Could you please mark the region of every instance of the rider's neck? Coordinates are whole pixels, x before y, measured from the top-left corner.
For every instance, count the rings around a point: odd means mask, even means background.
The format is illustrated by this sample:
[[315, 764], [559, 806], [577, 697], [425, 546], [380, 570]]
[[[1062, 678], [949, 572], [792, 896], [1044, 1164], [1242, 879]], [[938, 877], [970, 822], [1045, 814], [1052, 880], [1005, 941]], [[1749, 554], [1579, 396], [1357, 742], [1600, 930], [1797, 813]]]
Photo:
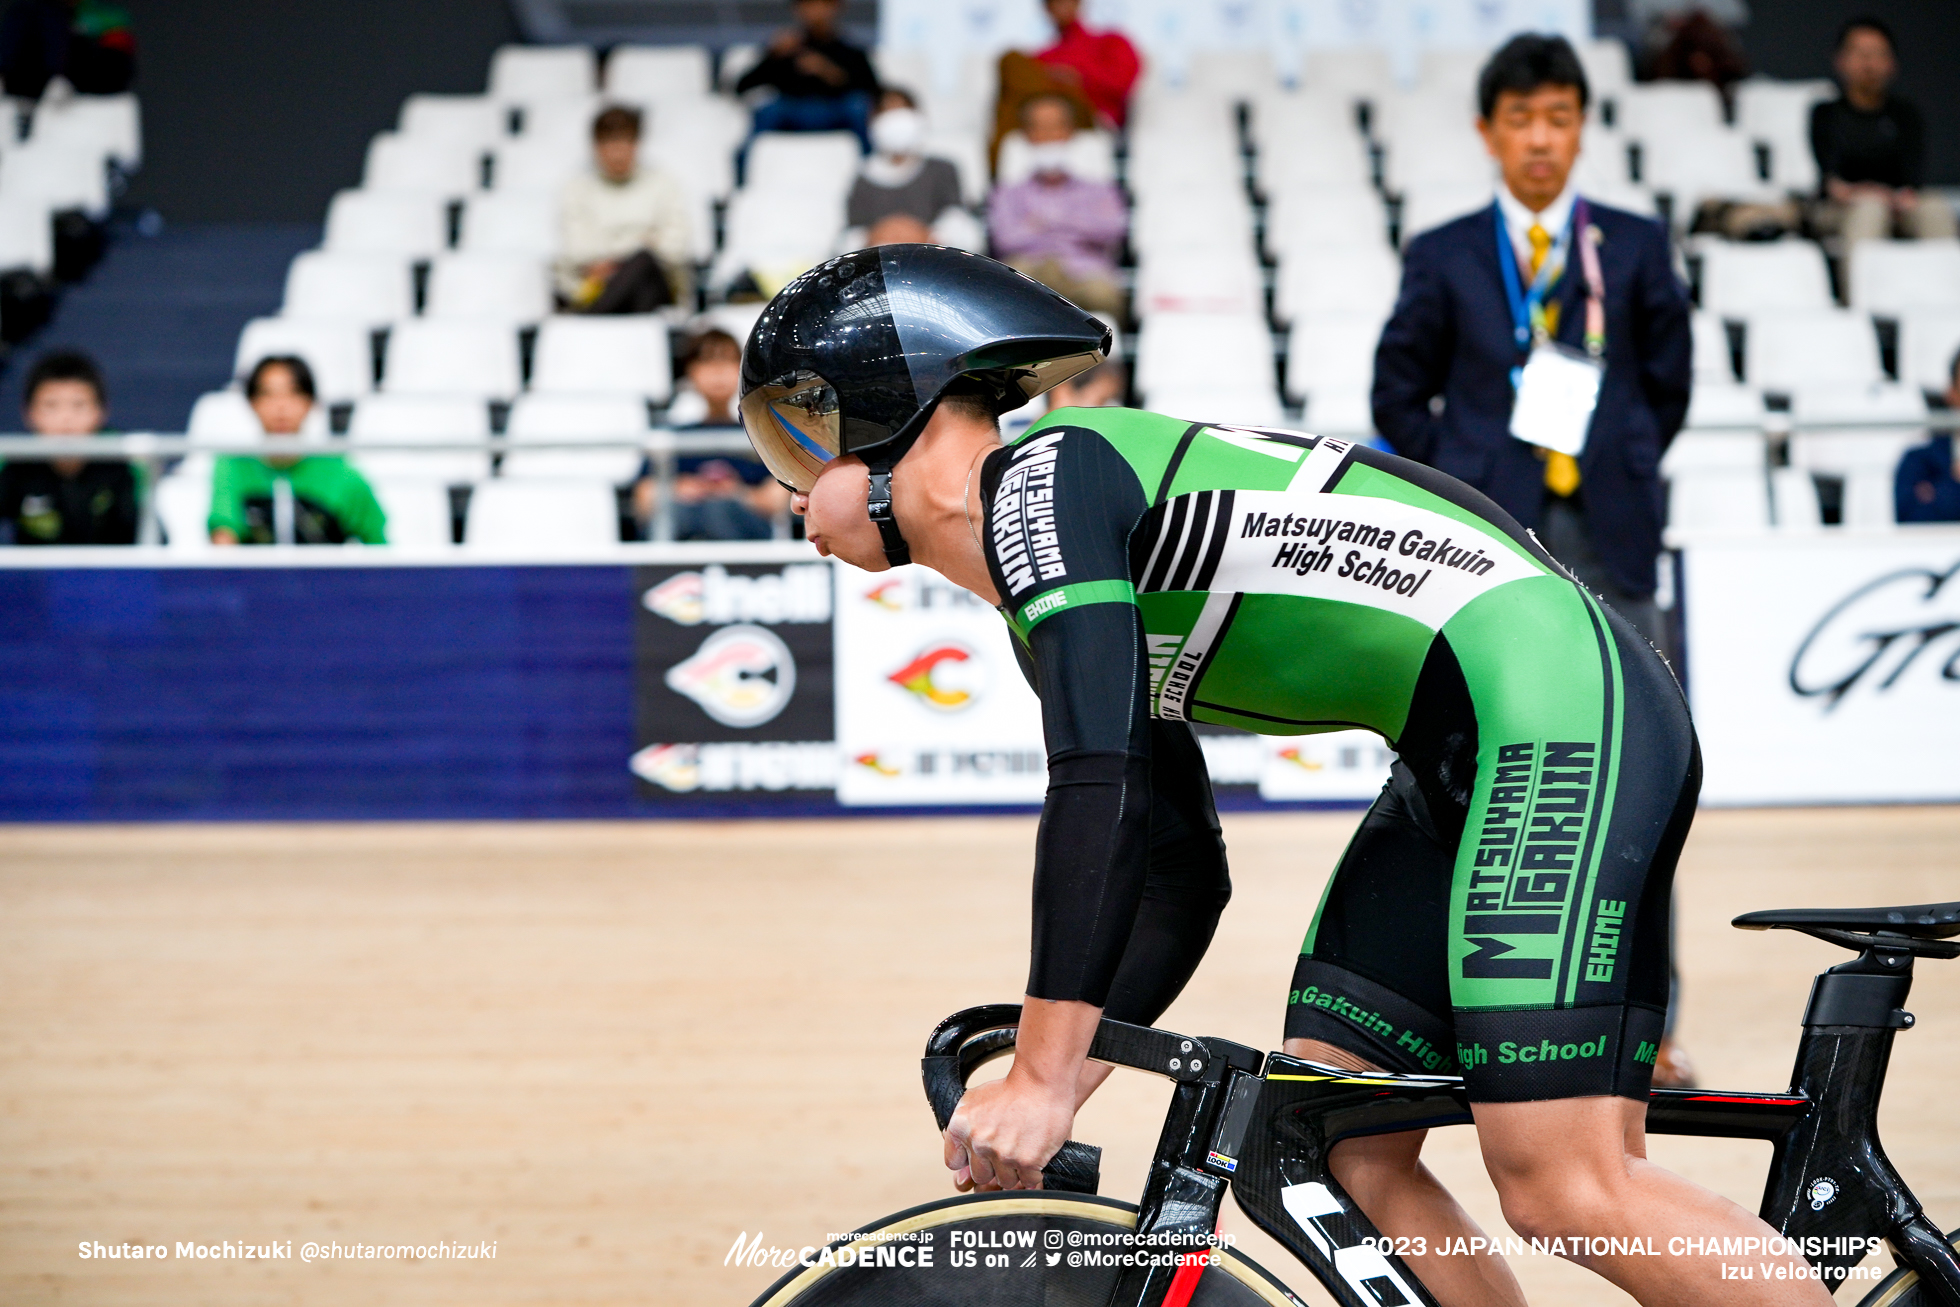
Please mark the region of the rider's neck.
[[1001, 443], [997, 427], [945, 406], [935, 412], [915, 444], [894, 469], [892, 485], [894, 515], [902, 525], [914, 561], [931, 568], [996, 607], [1000, 603], [978, 541], [986, 526], [985, 502], [979, 483], [981, 460]]

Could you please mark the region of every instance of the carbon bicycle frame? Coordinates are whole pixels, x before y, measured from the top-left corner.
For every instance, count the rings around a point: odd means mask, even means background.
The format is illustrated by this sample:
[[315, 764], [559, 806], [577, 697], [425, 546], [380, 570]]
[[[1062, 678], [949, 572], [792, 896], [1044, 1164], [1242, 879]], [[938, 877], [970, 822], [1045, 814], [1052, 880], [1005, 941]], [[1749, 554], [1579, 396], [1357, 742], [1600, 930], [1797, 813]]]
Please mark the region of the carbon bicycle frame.
[[[1327, 1161], [1332, 1146], [1348, 1138], [1473, 1123], [1461, 1079], [1388, 1073], [1359, 1075], [1218, 1039], [1200, 1039], [1104, 1020], [1089, 1056], [1167, 1076], [1176, 1084], [1139, 1209], [1137, 1234], [1200, 1242], [1214, 1230], [1227, 1186], [1250, 1218], [1309, 1268], [1343, 1307], [1435, 1306], [1436, 1301], [1400, 1258], [1380, 1246], [1378, 1231], [1333, 1177]], [[1930, 1301], [1960, 1307], [1960, 1260], [1890, 1163], [1877, 1139], [1876, 1118], [1895, 1031], [1914, 1022], [1901, 1008], [1911, 985], [1913, 951], [1873, 945], [1856, 958], [1816, 977], [1788, 1093], [1654, 1090], [1646, 1126], [1650, 1133], [1764, 1140], [1773, 1146], [1760, 1216], [1785, 1237], [1797, 1240], [1833, 1289], [1866, 1251], [1846, 1249], [1847, 1238], [1883, 1236], [1900, 1264], [1917, 1272]], [[944, 1127], [973, 1068], [1011, 1050], [1018, 1008], [1006, 1005], [960, 1012], [936, 1031], [925, 1061], [926, 1090]], [[1110, 1300], [1113, 1307], [1153, 1307], [1163, 1301], [1172, 1273], [1163, 1269], [1126, 1271]], [[1071, 1143], [1045, 1174], [1047, 1186], [1093, 1190], [1097, 1151]]]

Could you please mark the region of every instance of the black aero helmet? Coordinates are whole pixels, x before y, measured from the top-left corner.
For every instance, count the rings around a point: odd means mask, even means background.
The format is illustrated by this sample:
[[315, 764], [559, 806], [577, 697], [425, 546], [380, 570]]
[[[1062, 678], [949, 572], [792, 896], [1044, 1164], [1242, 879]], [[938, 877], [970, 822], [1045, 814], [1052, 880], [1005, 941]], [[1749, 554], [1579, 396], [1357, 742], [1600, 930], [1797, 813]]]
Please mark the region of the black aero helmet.
[[949, 247], [902, 243], [862, 250], [830, 260], [795, 279], [774, 298], [757, 321], [743, 353], [740, 408], [744, 427], [758, 455], [777, 481], [808, 493], [827, 462], [846, 453], [864, 457], [872, 472], [869, 508], [894, 566], [910, 560], [890, 507], [890, 468], [911, 447], [949, 386], [964, 377], [992, 390], [996, 412], [1007, 412], [1104, 360], [1111, 336], [1104, 323], [1037, 282], [998, 262]]

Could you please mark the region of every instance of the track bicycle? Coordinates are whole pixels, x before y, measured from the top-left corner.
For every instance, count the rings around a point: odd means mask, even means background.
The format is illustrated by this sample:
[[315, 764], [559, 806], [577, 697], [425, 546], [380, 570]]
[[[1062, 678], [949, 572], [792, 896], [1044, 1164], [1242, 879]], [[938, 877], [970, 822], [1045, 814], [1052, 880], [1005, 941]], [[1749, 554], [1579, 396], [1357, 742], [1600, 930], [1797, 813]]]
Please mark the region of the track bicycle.
[[[1437, 1302], [1341, 1187], [1327, 1165], [1331, 1147], [1347, 1138], [1472, 1123], [1459, 1077], [1350, 1072], [1216, 1038], [1196, 1038], [1104, 1019], [1089, 1057], [1164, 1076], [1175, 1088], [1139, 1203], [1098, 1197], [1100, 1149], [1070, 1140], [1044, 1170], [1043, 1190], [957, 1196], [896, 1213], [814, 1253], [755, 1300], [754, 1307], [1287, 1307], [1300, 1301], [1263, 1268], [1210, 1240], [1228, 1187], [1249, 1218], [1301, 1261], [1342, 1307], [1396, 1307]], [[1742, 929], [1793, 929], [1859, 954], [1815, 977], [1788, 1092], [1652, 1091], [1646, 1120], [1649, 1133], [1763, 1140], [1773, 1147], [1760, 1215], [1800, 1247], [1830, 1288], [1863, 1258], [1870, 1235], [1888, 1242], [1898, 1268], [1864, 1297], [1859, 1307], [1960, 1307], [1960, 1256], [1927, 1216], [1878, 1143], [1876, 1120], [1894, 1034], [1915, 1024], [1905, 1009], [1915, 959], [1960, 957], [1959, 902], [1925, 906], [1757, 911], [1733, 919]], [[1020, 1007], [1002, 1004], [965, 1009], [934, 1029], [922, 1063], [927, 1098], [943, 1131], [977, 1068], [1013, 1050]]]

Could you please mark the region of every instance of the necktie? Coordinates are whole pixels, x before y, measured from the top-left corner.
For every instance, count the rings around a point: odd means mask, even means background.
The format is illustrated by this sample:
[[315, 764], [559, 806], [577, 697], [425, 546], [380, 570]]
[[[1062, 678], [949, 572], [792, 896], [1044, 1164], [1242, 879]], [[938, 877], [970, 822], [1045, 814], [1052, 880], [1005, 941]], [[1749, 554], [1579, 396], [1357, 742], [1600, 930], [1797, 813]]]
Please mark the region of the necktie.
[[[1557, 451], [1541, 450], [1545, 462], [1544, 485], [1561, 498], [1570, 496], [1579, 486], [1580, 474], [1576, 460], [1569, 455]], [[1535, 221], [1526, 233], [1531, 249], [1531, 276], [1535, 279], [1547, 258], [1553, 242], [1551, 234]], [[1559, 304], [1552, 302], [1542, 306], [1547, 333], [1556, 334], [1559, 317]]]

